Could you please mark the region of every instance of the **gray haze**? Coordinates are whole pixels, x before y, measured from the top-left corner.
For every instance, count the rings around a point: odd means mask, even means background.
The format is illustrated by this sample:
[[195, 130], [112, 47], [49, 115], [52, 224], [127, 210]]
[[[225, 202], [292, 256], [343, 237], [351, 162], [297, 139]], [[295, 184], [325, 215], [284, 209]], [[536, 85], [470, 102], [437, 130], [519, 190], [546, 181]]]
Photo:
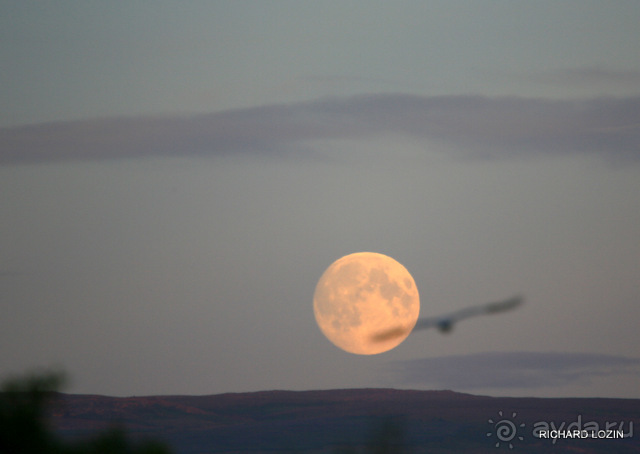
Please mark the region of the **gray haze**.
[[[633, 2], [364, 2], [182, 2], [30, 3], [0, 1], [0, 66], [0, 192], [3, 212], [0, 218], [0, 376], [41, 367], [63, 367], [72, 378], [68, 391], [117, 395], [198, 394], [275, 389], [313, 389], [387, 386], [422, 389], [444, 389], [496, 395], [635, 397], [639, 396], [640, 242], [640, 4]], [[342, 352], [322, 336], [313, 319], [312, 298], [317, 279], [333, 260], [356, 251], [375, 251], [394, 257], [412, 273], [421, 295], [421, 317], [433, 316], [522, 293], [527, 303], [516, 311], [461, 322], [448, 336], [432, 331], [414, 332], [398, 349], [366, 358]]]

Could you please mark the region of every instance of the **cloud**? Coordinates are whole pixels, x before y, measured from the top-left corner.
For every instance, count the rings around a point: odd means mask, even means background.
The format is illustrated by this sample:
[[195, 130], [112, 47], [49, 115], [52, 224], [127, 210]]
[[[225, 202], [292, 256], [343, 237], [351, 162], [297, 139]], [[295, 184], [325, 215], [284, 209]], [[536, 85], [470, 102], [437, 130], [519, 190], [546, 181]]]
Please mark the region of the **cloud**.
[[640, 160], [640, 97], [620, 98], [597, 98], [586, 100], [554, 100], [510, 97], [454, 96], [427, 97], [402, 94], [378, 94], [336, 98], [327, 98], [309, 102], [264, 106], [188, 116], [159, 116], [123, 117], [37, 124], [0, 129], [0, 163], [43, 162], [67, 159], [106, 159], [147, 156], [219, 155], [241, 152], [275, 153], [294, 149], [293, 145], [320, 139], [363, 138], [386, 133], [399, 133], [444, 144], [475, 157], [506, 157], [529, 153], [594, 153], [611, 160]]
[[597, 376], [615, 376], [629, 373], [640, 374], [640, 359], [614, 355], [587, 353], [517, 352], [487, 352], [463, 355], [418, 359], [394, 363], [392, 367], [400, 375], [400, 379], [408, 384], [420, 383], [450, 389], [461, 389], [465, 390], [480, 389], [530, 388], [551, 387], [586, 382]]

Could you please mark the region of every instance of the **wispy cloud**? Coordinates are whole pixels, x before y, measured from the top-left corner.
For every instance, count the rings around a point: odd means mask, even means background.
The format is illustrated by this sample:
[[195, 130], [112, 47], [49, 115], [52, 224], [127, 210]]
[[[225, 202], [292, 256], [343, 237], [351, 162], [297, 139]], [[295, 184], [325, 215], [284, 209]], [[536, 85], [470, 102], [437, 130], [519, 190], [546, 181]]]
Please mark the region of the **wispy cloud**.
[[555, 100], [509, 97], [455, 96], [428, 97], [398, 94], [380, 94], [322, 99], [310, 102], [265, 106], [189, 116], [125, 117], [39, 124], [0, 129], [0, 163], [41, 162], [69, 159], [107, 159], [141, 156], [218, 155], [246, 151], [269, 153], [290, 149], [293, 144], [320, 139], [361, 138], [386, 133], [402, 133], [420, 139], [437, 141], [474, 156], [506, 157], [526, 153], [595, 153], [606, 159], [640, 160], [640, 97], [622, 98], [598, 98], [586, 100]]
[[584, 383], [595, 377], [640, 373], [640, 359], [614, 355], [585, 353], [537, 352], [489, 352], [485, 353], [418, 359], [393, 363], [392, 367], [406, 384], [424, 384], [451, 389], [469, 390], [476, 389], [536, 388], [560, 386], [569, 384]]

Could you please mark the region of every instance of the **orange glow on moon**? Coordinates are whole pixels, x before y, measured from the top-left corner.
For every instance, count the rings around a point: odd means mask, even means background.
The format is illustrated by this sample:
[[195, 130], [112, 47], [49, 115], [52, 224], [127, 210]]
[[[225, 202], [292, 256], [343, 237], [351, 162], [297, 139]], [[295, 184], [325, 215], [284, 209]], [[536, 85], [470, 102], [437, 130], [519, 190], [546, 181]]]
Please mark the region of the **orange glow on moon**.
[[[411, 275], [404, 266], [386, 255], [370, 252], [359, 252], [342, 257], [329, 266], [318, 281], [314, 295], [314, 312], [316, 321], [323, 334], [336, 346], [350, 353], [365, 355], [373, 355], [393, 349], [405, 340], [415, 325], [418, 318], [420, 306], [418, 289]], [[403, 335], [382, 341], [377, 342], [373, 340], [375, 334], [401, 326], [405, 330]]]

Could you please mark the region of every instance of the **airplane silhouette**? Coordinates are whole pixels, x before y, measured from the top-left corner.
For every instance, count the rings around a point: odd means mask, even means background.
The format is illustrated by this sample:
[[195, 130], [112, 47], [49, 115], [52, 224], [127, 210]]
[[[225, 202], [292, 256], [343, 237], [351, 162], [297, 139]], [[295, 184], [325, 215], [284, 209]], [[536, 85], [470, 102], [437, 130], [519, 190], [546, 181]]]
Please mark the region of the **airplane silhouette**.
[[[513, 309], [523, 303], [523, 296], [517, 295], [506, 300], [488, 303], [467, 308], [448, 314], [442, 316], [419, 319], [416, 324], [413, 330], [420, 330], [435, 327], [443, 333], [448, 333], [452, 330], [455, 323], [464, 319], [475, 316], [493, 314]], [[379, 342], [388, 340], [403, 335], [407, 333], [407, 328], [399, 326], [373, 335], [372, 340]]]

